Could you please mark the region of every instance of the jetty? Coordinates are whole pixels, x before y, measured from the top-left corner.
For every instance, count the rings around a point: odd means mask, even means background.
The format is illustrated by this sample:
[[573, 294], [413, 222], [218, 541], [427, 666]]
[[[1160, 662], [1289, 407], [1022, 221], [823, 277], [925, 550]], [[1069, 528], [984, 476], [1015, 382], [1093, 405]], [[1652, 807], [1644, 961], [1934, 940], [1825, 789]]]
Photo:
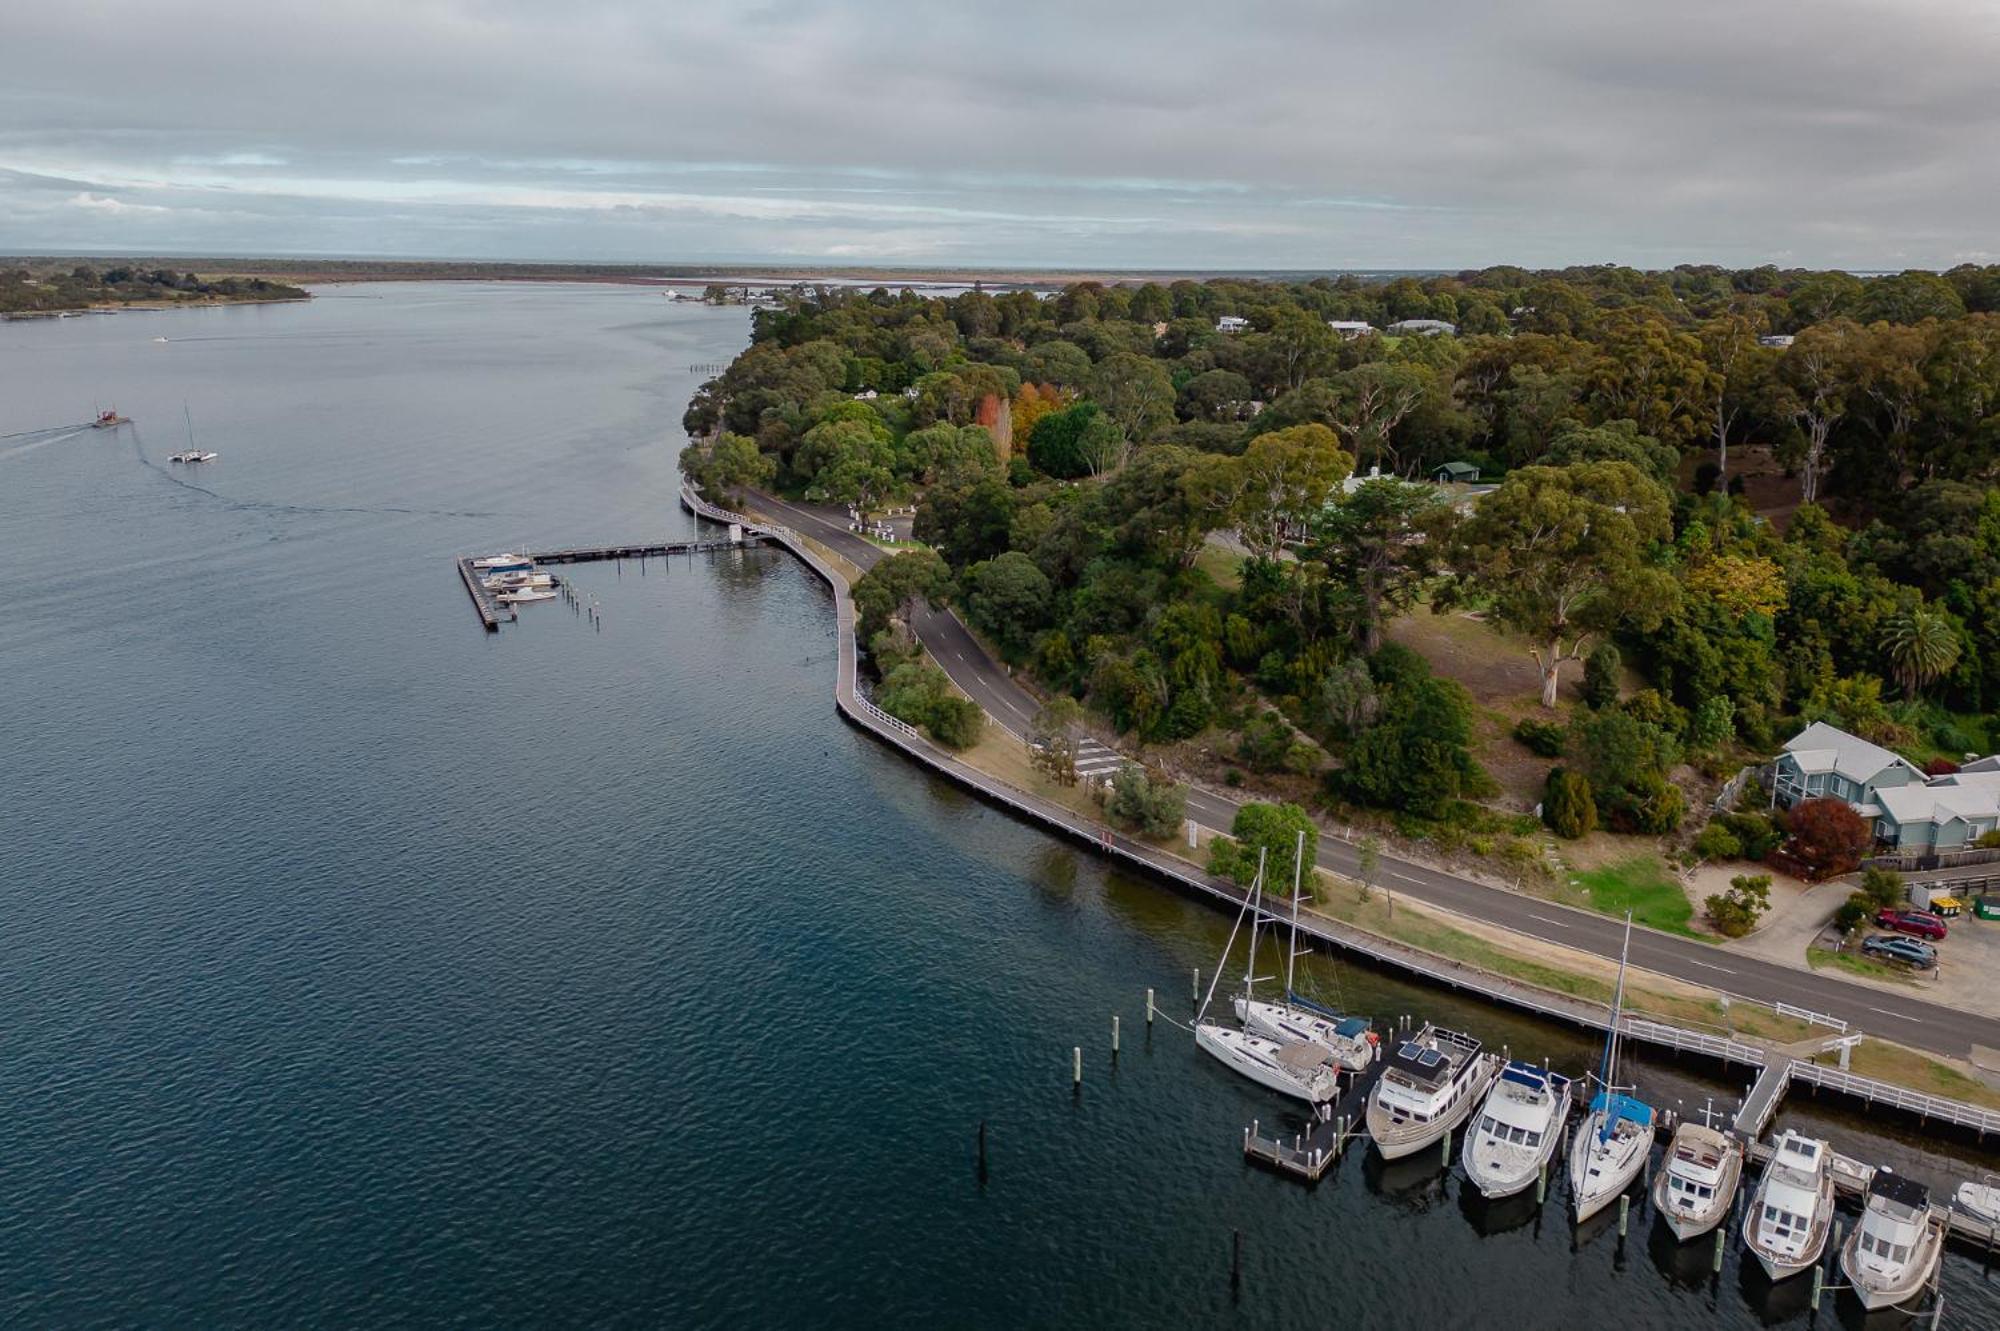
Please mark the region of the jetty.
[[[660, 559], [718, 553], [759, 546], [767, 540], [763, 531], [747, 519], [735, 518], [729, 521], [730, 533], [726, 539], [691, 540], [576, 546], [526, 551], [522, 557], [538, 565], [562, 564], [567, 565], [589, 562]], [[485, 587], [480, 573], [474, 566], [474, 555], [457, 558], [460, 575], [486, 631], [497, 631], [501, 623], [517, 620], [516, 610], [499, 601], [493, 591]]]
[[1246, 1160], [1307, 1182], [1317, 1182], [1351, 1142], [1367, 1135], [1362, 1121], [1367, 1100], [1384, 1070], [1386, 1044], [1377, 1046], [1374, 1059], [1366, 1069], [1353, 1075], [1338, 1098], [1321, 1113], [1317, 1113], [1306, 1130], [1287, 1136], [1276, 1131], [1266, 1132], [1258, 1119], [1244, 1129], [1243, 1149]]

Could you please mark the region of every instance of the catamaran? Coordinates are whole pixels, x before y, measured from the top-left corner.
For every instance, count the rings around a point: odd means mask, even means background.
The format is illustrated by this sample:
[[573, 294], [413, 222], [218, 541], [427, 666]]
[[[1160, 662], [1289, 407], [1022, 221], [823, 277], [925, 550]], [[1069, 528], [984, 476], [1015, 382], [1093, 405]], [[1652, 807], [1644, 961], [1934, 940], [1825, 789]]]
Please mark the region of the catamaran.
[[1296, 845], [1290, 940], [1285, 973], [1285, 1000], [1278, 1004], [1254, 999], [1248, 990], [1234, 999], [1234, 1009], [1246, 1032], [1282, 1043], [1309, 1043], [1329, 1049], [1338, 1068], [1357, 1073], [1368, 1067], [1375, 1057], [1377, 1039], [1367, 1020], [1338, 1013], [1298, 996], [1294, 984], [1295, 964], [1299, 953], [1298, 934], [1304, 835], [1301, 831]]
[[1834, 1212], [1834, 1192], [1828, 1143], [1787, 1130], [1774, 1141], [1774, 1154], [1753, 1197], [1744, 1222], [1744, 1240], [1772, 1280], [1780, 1280], [1810, 1269], [1823, 1253]]
[[1632, 918], [1628, 915], [1598, 1091], [1570, 1149], [1569, 1169], [1573, 1207], [1579, 1224], [1604, 1208], [1636, 1179], [1648, 1158], [1654, 1137], [1653, 1108], [1628, 1094], [1616, 1084], [1622, 1004]]
[[1445, 1138], [1465, 1120], [1498, 1074], [1500, 1057], [1483, 1051], [1478, 1039], [1428, 1024], [1388, 1056], [1387, 1067], [1370, 1094], [1364, 1118], [1371, 1136], [1385, 1160], [1409, 1156]]
[[1743, 1158], [1742, 1148], [1730, 1137], [1705, 1125], [1685, 1122], [1677, 1126], [1666, 1155], [1665, 1165], [1653, 1182], [1654, 1207], [1676, 1237], [1684, 1242], [1711, 1231], [1727, 1217], [1740, 1181]]
[[1483, 1196], [1495, 1200], [1518, 1193], [1534, 1182], [1548, 1164], [1558, 1144], [1571, 1107], [1571, 1080], [1542, 1067], [1515, 1061], [1503, 1065], [1465, 1142], [1464, 1161], [1467, 1176]]
[[1238, 1073], [1274, 1091], [1318, 1105], [1336, 1098], [1340, 1078], [1331, 1051], [1321, 1045], [1300, 1041], [1281, 1041], [1203, 1020], [1237, 933], [1247, 914], [1252, 918], [1245, 986], [1246, 1000], [1254, 994], [1256, 939], [1255, 915], [1260, 910], [1264, 867], [1261, 855], [1259, 870], [1234, 926], [1196, 1019], [1195, 1032], [1197, 1045]]
[[1864, 1308], [1873, 1311], [1905, 1304], [1919, 1296], [1935, 1275], [1943, 1248], [1943, 1218], [1931, 1208], [1927, 1187], [1915, 1180], [1880, 1167], [1871, 1179], [1862, 1217], [1840, 1251], [1840, 1266]]

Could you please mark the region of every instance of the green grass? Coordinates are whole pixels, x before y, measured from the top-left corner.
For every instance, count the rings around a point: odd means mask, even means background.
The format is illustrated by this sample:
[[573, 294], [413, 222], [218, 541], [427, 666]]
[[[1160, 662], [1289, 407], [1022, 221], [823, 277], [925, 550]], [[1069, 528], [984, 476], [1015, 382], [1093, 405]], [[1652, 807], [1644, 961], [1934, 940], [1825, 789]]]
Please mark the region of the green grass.
[[1572, 882], [1584, 892], [1592, 909], [1621, 918], [1629, 910], [1635, 923], [1707, 942], [1715, 940], [1690, 928], [1694, 908], [1681, 888], [1665, 871], [1657, 858], [1644, 854], [1610, 866], [1572, 875]]
[[1853, 953], [1835, 951], [1820, 947], [1810, 947], [1807, 951], [1807, 958], [1811, 968], [1818, 969], [1830, 966], [1871, 978], [1884, 979], [1906, 984], [1912, 982], [1912, 977], [1906, 970]]
[[1225, 591], [1232, 591], [1240, 589], [1242, 557], [1224, 548], [1205, 543], [1196, 555], [1195, 568], [1206, 574], [1215, 585]]

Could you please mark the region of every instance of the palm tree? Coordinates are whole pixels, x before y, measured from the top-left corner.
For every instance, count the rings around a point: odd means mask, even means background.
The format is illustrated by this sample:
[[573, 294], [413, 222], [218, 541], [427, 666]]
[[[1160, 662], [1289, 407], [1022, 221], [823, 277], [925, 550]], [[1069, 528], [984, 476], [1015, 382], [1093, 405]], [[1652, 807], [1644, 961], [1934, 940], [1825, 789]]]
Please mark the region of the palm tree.
[[1945, 615], [1921, 606], [1906, 613], [1893, 616], [1884, 623], [1882, 649], [1893, 674], [1906, 697], [1915, 698], [1923, 686], [1949, 673], [1958, 660], [1961, 650], [1960, 640]]

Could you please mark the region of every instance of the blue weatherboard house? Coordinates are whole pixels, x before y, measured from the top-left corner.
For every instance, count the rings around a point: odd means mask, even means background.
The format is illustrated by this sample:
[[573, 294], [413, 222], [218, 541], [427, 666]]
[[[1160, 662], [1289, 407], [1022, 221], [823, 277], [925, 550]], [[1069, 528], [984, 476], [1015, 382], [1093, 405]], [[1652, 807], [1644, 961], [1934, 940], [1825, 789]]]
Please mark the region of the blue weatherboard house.
[[1776, 804], [1789, 808], [1806, 799], [1832, 797], [1844, 800], [1871, 825], [1878, 841], [1909, 853], [1961, 849], [2000, 826], [2000, 754], [1966, 763], [1958, 772], [1932, 778], [1900, 755], [1822, 722], [1814, 722], [1788, 742], [1774, 764], [1773, 798]]

